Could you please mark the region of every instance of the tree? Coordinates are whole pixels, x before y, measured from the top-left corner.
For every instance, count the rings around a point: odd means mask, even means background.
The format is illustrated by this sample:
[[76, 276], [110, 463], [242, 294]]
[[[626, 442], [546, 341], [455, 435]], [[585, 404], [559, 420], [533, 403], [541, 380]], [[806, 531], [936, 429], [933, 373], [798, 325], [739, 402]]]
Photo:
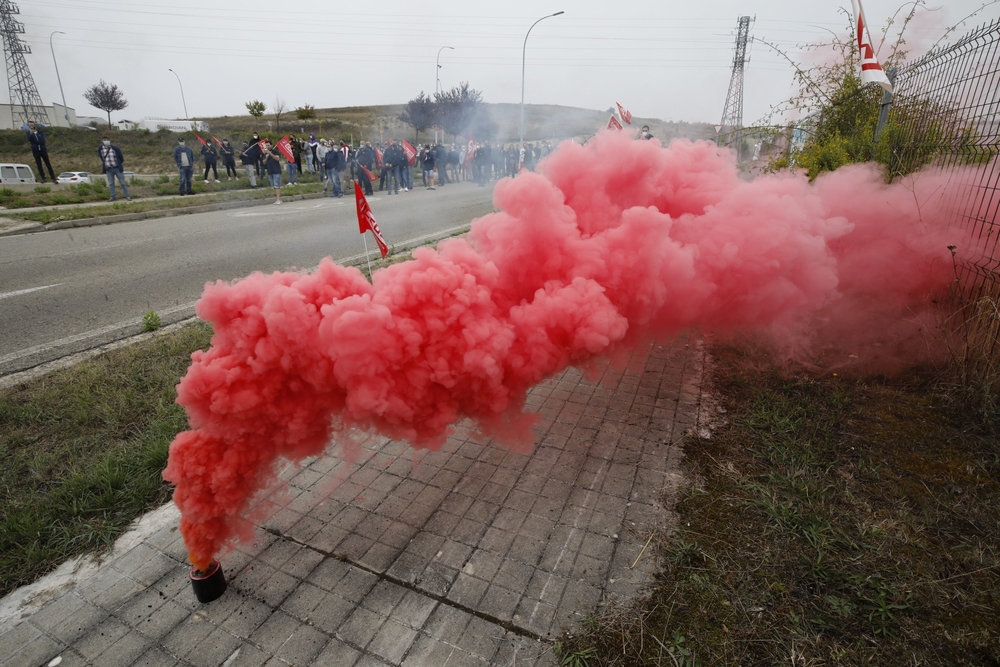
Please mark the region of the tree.
[[419, 95], [407, 102], [402, 113], [397, 118], [415, 129], [415, 143], [419, 143], [419, 132], [433, 126], [436, 121], [436, 105], [433, 100], [422, 91]]
[[275, 114], [276, 132], [280, 132], [280, 117], [284, 112], [286, 108], [286, 104], [285, 100], [281, 99], [280, 97], [276, 97], [275, 101], [274, 112]]
[[437, 123], [456, 138], [467, 131], [480, 111], [482, 103], [482, 93], [470, 87], [467, 82], [462, 82], [459, 86], [435, 95], [435, 100], [437, 111]]
[[108, 84], [102, 79], [99, 84], [93, 85], [84, 92], [84, 97], [89, 104], [94, 107], [105, 111], [108, 115], [108, 124], [111, 128], [111, 122], [110, 115], [112, 111], [117, 111], [122, 110], [128, 106], [128, 102], [121, 90], [114, 84]]
[[266, 111], [266, 104], [255, 99], [255, 100], [245, 103], [248, 113], [256, 119], [260, 119]]
[[315, 109], [312, 105], [306, 104], [302, 107], [295, 108], [296, 117], [300, 120], [308, 120], [317, 118]]

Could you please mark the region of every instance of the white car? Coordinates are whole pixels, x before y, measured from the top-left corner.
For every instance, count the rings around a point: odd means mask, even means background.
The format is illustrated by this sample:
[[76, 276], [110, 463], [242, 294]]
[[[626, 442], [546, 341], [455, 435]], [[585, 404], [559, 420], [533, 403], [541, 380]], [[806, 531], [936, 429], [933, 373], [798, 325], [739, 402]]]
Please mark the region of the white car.
[[91, 184], [92, 182], [90, 172], [62, 172], [57, 179], [57, 183], [62, 184], [75, 184], [86, 183]]

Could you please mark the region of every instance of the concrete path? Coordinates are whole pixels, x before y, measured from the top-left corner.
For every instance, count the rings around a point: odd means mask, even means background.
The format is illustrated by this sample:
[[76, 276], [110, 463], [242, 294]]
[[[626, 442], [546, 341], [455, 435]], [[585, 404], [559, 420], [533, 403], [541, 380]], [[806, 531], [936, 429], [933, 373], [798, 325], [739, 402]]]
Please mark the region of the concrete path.
[[255, 541], [221, 559], [231, 586], [221, 599], [203, 606], [194, 599], [173, 505], [159, 511], [167, 520], [142, 538], [129, 537], [113, 556], [78, 581], [13, 593], [3, 603], [21, 607], [0, 624], [0, 665], [26, 667], [46, 665], [281, 666], [286, 665], [375, 666], [556, 665], [552, 639], [613, 599], [634, 597], [655, 570], [656, 541], [670, 529], [673, 496], [681, 486], [679, 441], [699, 422], [703, 360], [700, 341], [683, 339], [665, 346], [651, 345], [633, 354], [625, 370], [605, 369], [597, 382], [571, 369], [531, 390], [528, 405], [541, 416], [536, 449], [523, 455], [475, 438], [462, 426], [439, 452], [419, 452], [381, 437], [358, 438], [349, 460], [333, 455], [310, 460], [284, 474], [289, 486], [265, 499], [259, 509], [270, 516], [257, 531]]

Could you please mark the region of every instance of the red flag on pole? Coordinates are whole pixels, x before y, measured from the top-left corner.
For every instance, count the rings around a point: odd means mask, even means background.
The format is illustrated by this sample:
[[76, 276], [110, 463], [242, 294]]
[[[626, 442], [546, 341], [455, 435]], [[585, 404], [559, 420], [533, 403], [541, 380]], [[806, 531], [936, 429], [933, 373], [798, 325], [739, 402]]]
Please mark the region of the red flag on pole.
[[291, 145], [287, 134], [282, 139], [277, 142], [276, 147], [282, 154], [288, 162], [292, 162], [295, 160], [291, 149]]
[[879, 62], [872, 47], [867, 22], [864, 17], [863, 8], [859, 0], [852, 0], [852, 4], [856, 21], [856, 35], [861, 63], [861, 78], [863, 84], [874, 82], [878, 84], [886, 91], [891, 93], [893, 89], [892, 85]]
[[412, 166], [415, 164], [415, 159], [417, 155], [417, 151], [409, 142], [404, 139], [401, 143], [409, 165]]
[[212, 135], [210, 135], [215, 144], [220, 147], [222, 146], [222, 142]]
[[376, 165], [381, 168], [383, 159], [383, 151], [377, 147], [375, 148], [376, 158]]
[[206, 140], [196, 133], [194, 133], [196, 137], [203, 146], [207, 144]]
[[612, 115], [607, 125], [607, 129], [612, 130], [622, 130], [623, 127], [616, 117]]
[[374, 236], [380, 250], [383, 260], [387, 256], [388, 248], [382, 236], [378, 225], [372, 213], [369, 205], [362, 191], [359, 183], [356, 180], [354, 184], [355, 189], [357, 212], [358, 216], [360, 233], [363, 235], [366, 231], [371, 230]]
[[362, 165], [358, 164], [361, 169], [372, 182], [378, 180], [378, 177], [369, 170]]
[[471, 131], [468, 136], [466, 151], [465, 163], [464, 166], [467, 167], [471, 164], [472, 159], [474, 156], [475, 148], [475, 144]]
[[631, 124], [632, 115], [629, 111], [622, 107], [621, 103], [615, 102], [618, 109], [619, 115], [622, 121], [629, 125]]

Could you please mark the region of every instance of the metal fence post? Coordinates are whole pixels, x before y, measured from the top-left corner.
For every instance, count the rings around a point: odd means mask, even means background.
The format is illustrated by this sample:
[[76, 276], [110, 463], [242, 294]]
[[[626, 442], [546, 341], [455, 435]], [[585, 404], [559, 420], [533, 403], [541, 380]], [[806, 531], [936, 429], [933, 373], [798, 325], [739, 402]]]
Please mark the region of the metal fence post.
[[[875, 130], [872, 155], [872, 160], [875, 161], [879, 139], [882, 131], [887, 122], [889, 112], [891, 108], [893, 99], [893, 94], [887, 90], [884, 90], [879, 116]], [[891, 67], [886, 70], [886, 75], [893, 87], [895, 87], [897, 68]]]

